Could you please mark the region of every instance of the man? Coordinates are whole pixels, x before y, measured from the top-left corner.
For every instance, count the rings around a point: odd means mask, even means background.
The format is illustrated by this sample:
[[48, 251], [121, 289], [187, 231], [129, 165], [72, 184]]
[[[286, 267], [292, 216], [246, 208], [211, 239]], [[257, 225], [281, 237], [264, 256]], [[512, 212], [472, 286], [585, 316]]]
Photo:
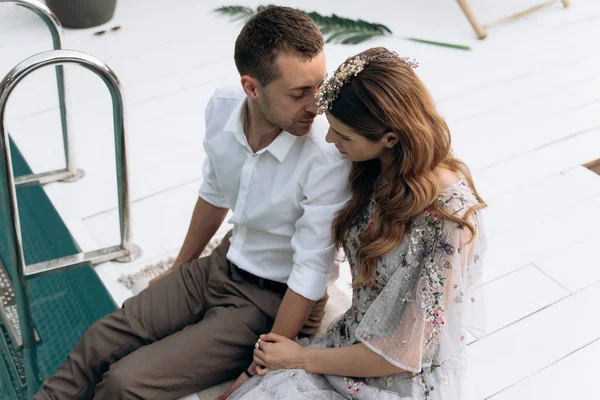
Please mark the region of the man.
[[[322, 34], [304, 13], [288, 8], [274, 7], [257, 14], [242, 29], [235, 46], [235, 61], [241, 77], [241, 88], [218, 89], [207, 105], [206, 120], [204, 180], [185, 241], [173, 267], [138, 295], [126, 301], [121, 309], [93, 324], [54, 376], [46, 381], [35, 399], [175, 399], [240, 375], [252, 375], [256, 372], [252, 360], [253, 346], [260, 334], [271, 331], [290, 338], [313, 335], [319, 327], [326, 298], [326, 285], [334, 255], [331, 227], [333, 218], [349, 198], [348, 183], [349, 165], [334, 148], [325, 143], [326, 126], [318, 125], [315, 94], [326, 73]], [[197, 258], [223, 221], [230, 208], [233, 231], [211, 255], [201, 259]]]

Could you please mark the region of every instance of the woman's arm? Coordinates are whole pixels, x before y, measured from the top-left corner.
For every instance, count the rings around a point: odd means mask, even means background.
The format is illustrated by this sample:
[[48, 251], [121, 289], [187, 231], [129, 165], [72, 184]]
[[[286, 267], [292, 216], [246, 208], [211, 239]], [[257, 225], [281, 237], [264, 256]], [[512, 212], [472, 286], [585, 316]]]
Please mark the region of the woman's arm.
[[356, 377], [378, 377], [407, 372], [407, 371], [392, 364], [376, 353], [368, 348], [363, 343], [353, 345], [339, 348], [327, 348], [323, 349], [315, 348], [306, 348], [304, 356], [302, 369], [312, 373]]
[[260, 348], [254, 351], [254, 361], [266, 368], [258, 367], [258, 373], [263, 376], [270, 371], [280, 369], [303, 369], [310, 373], [346, 376], [371, 377], [385, 376], [400, 373], [406, 371], [393, 365], [364, 345], [360, 344], [338, 348], [329, 348], [325, 349], [315, 348], [304, 348], [295, 342], [279, 335], [271, 333], [261, 336]]

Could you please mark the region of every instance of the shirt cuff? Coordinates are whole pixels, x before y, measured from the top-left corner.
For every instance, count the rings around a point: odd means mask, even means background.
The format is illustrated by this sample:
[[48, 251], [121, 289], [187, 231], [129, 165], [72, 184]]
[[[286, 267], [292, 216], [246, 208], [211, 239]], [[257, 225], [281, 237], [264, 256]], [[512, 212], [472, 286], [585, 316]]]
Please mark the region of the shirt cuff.
[[316, 271], [308, 268], [302, 267], [296, 264], [293, 269], [288, 280], [287, 284], [290, 289], [302, 296], [310, 300], [316, 301], [320, 299], [325, 295], [329, 274]]

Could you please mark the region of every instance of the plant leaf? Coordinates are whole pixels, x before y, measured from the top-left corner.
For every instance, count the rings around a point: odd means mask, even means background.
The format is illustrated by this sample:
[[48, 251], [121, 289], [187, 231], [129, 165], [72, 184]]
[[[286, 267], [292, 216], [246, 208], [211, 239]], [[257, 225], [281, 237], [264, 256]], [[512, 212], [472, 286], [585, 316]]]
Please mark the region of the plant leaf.
[[336, 31], [328, 36], [326, 40], [326, 43], [336, 43], [336, 41], [339, 42], [344, 39], [342, 37], [347, 35], [350, 33], [346, 31]]
[[[364, 42], [376, 37], [392, 35], [392, 30], [383, 24], [369, 22], [361, 19], [354, 20], [333, 14], [329, 16], [324, 16], [316, 12], [308, 12], [300, 10], [309, 16], [317, 25], [320, 29], [327, 43], [356, 44]], [[259, 5], [256, 10], [243, 6], [223, 6], [213, 10], [218, 14], [229, 17], [233, 21], [245, 20], [246, 21], [259, 12], [267, 8], [274, 7], [274, 5]], [[407, 37], [406, 40], [432, 45], [463, 50], [472, 50], [469, 46], [457, 44], [433, 41], [410, 37]]]
[[378, 35], [370, 34], [358, 34], [356, 35], [352, 35], [341, 41], [341, 44], [358, 44], [367, 41], [371, 39], [375, 36], [377, 36]]
[[383, 36], [391, 34], [391, 30], [382, 24], [371, 23], [361, 19], [357, 20], [353, 20], [341, 17], [335, 14], [328, 16], [324, 16], [316, 12], [310, 12], [306, 13], [319, 27], [326, 39], [326, 43], [332, 43], [353, 44], [360, 43], [376, 36]]
[[415, 38], [409, 37], [406, 38], [406, 40], [427, 44], [457, 49], [469, 51], [473, 50], [470, 46], [450, 43], [440, 42], [434, 41]]

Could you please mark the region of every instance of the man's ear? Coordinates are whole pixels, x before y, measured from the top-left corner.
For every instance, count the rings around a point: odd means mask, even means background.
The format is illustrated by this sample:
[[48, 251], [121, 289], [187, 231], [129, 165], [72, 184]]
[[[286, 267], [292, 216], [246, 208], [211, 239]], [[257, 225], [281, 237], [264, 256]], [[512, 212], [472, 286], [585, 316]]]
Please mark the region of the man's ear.
[[384, 146], [388, 148], [392, 148], [398, 143], [399, 139], [397, 133], [393, 132], [389, 132], [383, 135], [385, 136], [382, 139]]
[[257, 79], [249, 75], [244, 75], [239, 79], [241, 79], [241, 83], [244, 90], [247, 96], [252, 99], [256, 99], [258, 96], [258, 87], [259, 87]]

